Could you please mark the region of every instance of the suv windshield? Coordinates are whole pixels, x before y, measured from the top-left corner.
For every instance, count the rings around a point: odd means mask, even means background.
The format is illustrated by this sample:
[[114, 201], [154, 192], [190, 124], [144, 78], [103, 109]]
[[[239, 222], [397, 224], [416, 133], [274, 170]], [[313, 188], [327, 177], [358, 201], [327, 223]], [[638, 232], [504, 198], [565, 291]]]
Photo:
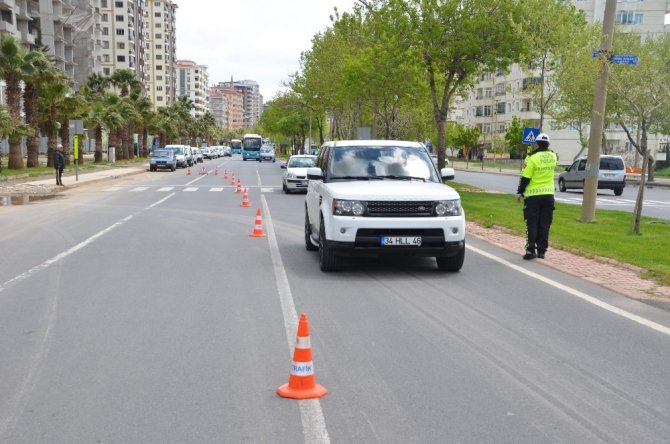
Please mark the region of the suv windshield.
[[361, 180], [378, 179], [414, 179], [438, 182], [435, 168], [425, 149], [415, 147], [373, 146], [357, 147], [335, 147], [329, 173], [331, 179], [357, 179]]

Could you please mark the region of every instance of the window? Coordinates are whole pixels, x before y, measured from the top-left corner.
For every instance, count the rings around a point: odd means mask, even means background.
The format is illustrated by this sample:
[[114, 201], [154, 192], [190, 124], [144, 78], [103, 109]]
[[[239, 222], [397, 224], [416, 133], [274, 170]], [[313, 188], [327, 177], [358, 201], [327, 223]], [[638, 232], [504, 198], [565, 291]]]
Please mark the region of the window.
[[486, 116], [491, 116], [491, 111], [492, 107], [490, 105], [487, 105], [483, 106], [483, 115]]
[[115, 18], [116, 22], [123, 22], [124, 20], [124, 16], [122, 15], [116, 15]]
[[101, 8], [108, 8], [108, 1], [106, 0], [101, 0]]
[[116, 29], [116, 35], [124, 35], [125, 33], [124, 34], [124, 29]]
[[477, 88], [476, 95], [476, 99], [482, 99], [483, 97], [483, 88]]
[[123, 6], [123, 1], [115, 1], [115, 6], [118, 8], [122, 8]]
[[124, 42], [121, 42], [117, 43], [117, 49], [125, 49], [125, 44]]
[[161, 86], [157, 86], [156, 89], [158, 91], [163, 91], [163, 87]]
[[157, 18], [160, 18], [161, 16], [161, 12], [155, 12], [154, 16]]
[[102, 57], [102, 61], [106, 63], [108, 63], [110, 60], [110, 55], [108, 54], [103, 54]]
[[643, 22], [643, 14], [628, 10], [621, 10], [616, 12], [616, 22], [620, 24], [631, 25], [641, 25]]
[[501, 84], [496, 84], [496, 89], [495, 93], [497, 97], [498, 96], [505, 95], [506, 93], [505, 88], [505, 84], [503, 83]]
[[156, 46], [155, 44], [155, 48], [158, 50], [162, 50], [162, 46], [161, 44], [157, 44]]
[[103, 68], [103, 74], [108, 76], [109, 74], [110, 76], [110, 68]]
[[157, 101], [162, 102], [163, 100], [163, 96], [157, 96]]
[[161, 28], [162, 26], [162, 24], [160, 23], [156, 23], [155, 26], [155, 28]]
[[105, 27], [103, 27], [102, 30], [102, 35], [105, 36], [109, 35], [109, 28]]
[[499, 114], [505, 114], [506, 110], [506, 103], [504, 102], [498, 102], [496, 105], [496, 113]]
[[160, 39], [162, 38], [162, 34], [158, 33], [156, 34], [155, 35], [156, 39]]
[[157, 65], [156, 68], [156, 70], [162, 70], [163, 68], [163, 66], [161, 65]]
[[161, 2], [159, 1], [155, 1], [154, 4], [155, 7], [159, 7], [161, 6]]
[[487, 98], [491, 98], [492, 94], [492, 88], [484, 88], [484, 97]]
[[158, 75], [157, 77], [156, 75], [156, 79], [157, 81], [161, 81], [163, 80], [163, 76], [162, 75]]
[[105, 49], [109, 49], [110, 45], [110, 42], [105, 40], [106, 41], [102, 41], [102, 48]]
[[104, 22], [108, 22], [109, 20], [109, 15], [107, 13], [103, 13], [101, 16], [101, 21]]
[[162, 56], [161, 54], [157, 54], [156, 56], [156, 60], [162, 60]]
[[121, 55], [122, 56], [117, 56], [117, 62], [125, 62], [125, 56]]

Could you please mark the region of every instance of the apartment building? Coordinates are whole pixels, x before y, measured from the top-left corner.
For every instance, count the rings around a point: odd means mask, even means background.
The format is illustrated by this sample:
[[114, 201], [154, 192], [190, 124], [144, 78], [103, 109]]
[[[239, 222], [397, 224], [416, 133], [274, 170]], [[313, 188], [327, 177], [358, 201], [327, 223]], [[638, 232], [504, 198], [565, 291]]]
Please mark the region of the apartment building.
[[[467, 126], [477, 126], [482, 131], [476, 154], [490, 154], [496, 146], [504, 146], [504, 134], [515, 116], [533, 126], [539, 125], [539, 113], [534, 109], [531, 100], [523, 93], [526, 87], [540, 79], [517, 65], [511, 65], [506, 73], [501, 69], [493, 73], [481, 74], [472, 92], [457, 105], [461, 110], [460, 122]], [[626, 32], [637, 32], [646, 35], [669, 32], [669, 27], [665, 25], [666, 17], [670, 12], [670, 0], [619, 0], [617, 4], [616, 23]], [[543, 129], [552, 136], [552, 149], [557, 152], [562, 162], [567, 163], [580, 152], [581, 148], [577, 131], [573, 129], [558, 128], [549, 116], [545, 116]], [[614, 125], [605, 129], [606, 144], [608, 149], [631, 159], [635, 157], [635, 151], [620, 128]], [[604, 16], [605, 0], [572, 0], [577, 8], [583, 10], [587, 19], [591, 22], [602, 22]], [[667, 146], [668, 140], [650, 135], [649, 146], [655, 149], [658, 159], [666, 157], [661, 153]]]
[[243, 98], [243, 127], [247, 128], [251, 128], [259, 122], [261, 113], [263, 108], [263, 97], [260, 93], [258, 82], [251, 80], [244, 80], [232, 82], [232, 80], [226, 85], [231, 86], [242, 94]]
[[48, 53], [53, 59], [56, 66], [65, 72], [68, 76], [73, 77], [75, 68], [74, 49], [75, 27], [76, 23], [73, 17], [76, 8], [79, 2], [75, 0], [64, 0], [51, 2], [28, 0], [1, 0], [0, 5], [0, 35], [11, 34], [28, 50], [32, 50], [41, 45], [48, 47]]
[[203, 115], [209, 111], [209, 84], [208, 67], [205, 65], [201, 65], [189, 60], [176, 60], [177, 84], [177, 97], [185, 96], [191, 100], [194, 107], [190, 112], [195, 118]]
[[175, 101], [177, 88], [176, 62], [176, 12], [177, 6], [175, 2], [170, 0], [148, 0], [145, 12], [145, 18], [147, 34], [146, 39], [147, 60], [146, 69], [146, 86], [147, 96], [154, 105], [154, 110], [165, 106], [169, 106]]
[[99, 0], [100, 24], [100, 41], [101, 45], [100, 56], [100, 64], [103, 75], [111, 75], [118, 69], [130, 69], [134, 71], [138, 79], [144, 83], [146, 78], [146, 32], [144, 19], [145, 15], [145, 0]]
[[240, 91], [234, 88], [234, 83], [231, 79], [231, 82], [221, 82], [215, 85], [210, 86], [210, 110], [216, 120], [218, 125], [222, 128], [233, 130], [244, 128], [244, 94]]

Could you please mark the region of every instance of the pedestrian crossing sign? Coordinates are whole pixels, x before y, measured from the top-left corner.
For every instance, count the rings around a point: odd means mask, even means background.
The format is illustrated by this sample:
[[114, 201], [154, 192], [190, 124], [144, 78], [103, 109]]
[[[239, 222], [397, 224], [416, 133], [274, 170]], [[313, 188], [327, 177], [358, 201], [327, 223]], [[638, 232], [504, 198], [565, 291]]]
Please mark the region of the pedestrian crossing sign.
[[525, 127], [527, 128], [523, 128], [523, 130], [522, 143], [528, 145], [533, 145], [539, 133], [539, 129], [537, 128]]

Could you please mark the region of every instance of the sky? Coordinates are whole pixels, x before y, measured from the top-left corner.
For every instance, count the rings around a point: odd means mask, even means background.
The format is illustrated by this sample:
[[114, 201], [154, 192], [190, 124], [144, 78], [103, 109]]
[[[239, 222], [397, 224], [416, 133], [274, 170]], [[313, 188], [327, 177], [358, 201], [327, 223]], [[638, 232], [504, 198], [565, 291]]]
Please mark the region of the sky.
[[269, 101], [279, 92], [285, 90], [281, 83], [289, 81], [289, 76], [300, 69], [300, 53], [310, 49], [313, 36], [331, 25], [330, 17], [337, 6], [339, 13], [352, 11], [356, 0], [242, 0], [238, 1], [220, 0], [176, 0], [176, 39], [177, 59], [191, 60], [199, 64], [208, 66], [210, 85], [223, 81], [238, 80], [253, 80], [258, 83], [265, 102]]

